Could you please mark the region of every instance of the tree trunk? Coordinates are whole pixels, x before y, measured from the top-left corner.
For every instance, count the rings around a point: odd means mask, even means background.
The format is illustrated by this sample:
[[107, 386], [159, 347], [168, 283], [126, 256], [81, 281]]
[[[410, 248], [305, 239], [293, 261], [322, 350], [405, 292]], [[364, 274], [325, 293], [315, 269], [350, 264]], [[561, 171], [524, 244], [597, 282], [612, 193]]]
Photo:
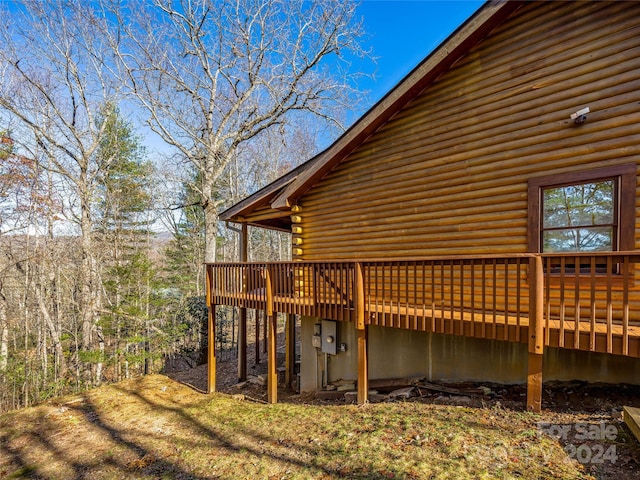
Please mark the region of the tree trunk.
[[0, 376], [2, 376], [6, 371], [8, 363], [8, 347], [9, 331], [6, 312], [6, 300], [0, 295]]
[[[79, 276], [79, 283], [80, 295], [79, 304], [82, 334], [81, 347], [83, 351], [89, 352], [93, 349], [95, 328], [98, 318], [98, 312], [101, 306], [101, 297], [102, 287], [97, 262], [95, 257], [93, 237], [93, 223], [91, 215], [91, 190], [87, 182], [85, 170], [77, 182], [78, 193], [81, 199], [81, 217], [80, 221], [81, 235], [81, 260]], [[92, 382], [92, 363], [88, 362], [83, 366], [84, 382]]]
[[205, 242], [204, 263], [212, 263], [216, 261], [217, 233], [218, 212], [216, 207], [211, 200], [209, 201], [204, 208], [205, 238]]
[[102, 377], [103, 373], [103, 360], [105, 352], [105, 344], [103, 332], [101, 327], [97, 325], [96, 330], [96, 335], [98, 340], [99, 352], [99, 359], [96, 365], [95, 385], [97, 386], [101, 384]]
[[34, 288], [36, 300], [45, 323], [49, 331], [54, 349], [55, 361], [60, 377], [64, 376], [66, 372], [66, 365], [61, 340], [61, 332], [57, 329], [61, 325], [56, 325], [53, 320], [45, 303], [40, 288]]

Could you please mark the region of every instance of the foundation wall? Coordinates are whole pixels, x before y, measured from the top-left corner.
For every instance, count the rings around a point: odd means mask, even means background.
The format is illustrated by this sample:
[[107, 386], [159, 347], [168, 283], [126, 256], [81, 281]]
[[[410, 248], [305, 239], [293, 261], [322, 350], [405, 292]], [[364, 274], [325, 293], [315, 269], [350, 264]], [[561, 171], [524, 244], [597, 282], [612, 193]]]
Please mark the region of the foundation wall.
[[[525, 383], [527, 368], [527, 345], [523, 344], [381, 327], [370, 326], [368, 340], [369, 362], [369, 379], [376, 379], [424, 376], [430, 381], [472, 381], [511, 384]], [[640, 384], [640, 359], [604, 354], [546, 347], [543, 368], [543, 382], [555, 380], [579, 380], [591, 382]], [[325, 364], [325, 354], [311, 345], [315, 324], [322, 321], [318, 319], [303, 317], [301, 333], [301, 391], [312, 391], [321, 386]], [[353, 322], [338, 323], [338, 343], [346, 343], [346, 351], [326, 356], [327, 379], [330, 383], [339, 380], [357, 380], [357, 362], [356, 331]]]

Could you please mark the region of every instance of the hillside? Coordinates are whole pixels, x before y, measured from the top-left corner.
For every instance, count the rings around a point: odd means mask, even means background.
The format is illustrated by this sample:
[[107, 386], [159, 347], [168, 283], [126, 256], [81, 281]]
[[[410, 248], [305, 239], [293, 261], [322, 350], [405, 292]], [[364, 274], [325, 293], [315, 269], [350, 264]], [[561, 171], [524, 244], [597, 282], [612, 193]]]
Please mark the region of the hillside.
[[[617, 445], [618, 458], [614, 465], [589, 464], [586, 469], [570, 459], [556, 440], [540, 433], [539, 421], [567, 425], [567, 417], [553, 412], [538, 416], [504, 408], [497, 404], [479, 408], [411, 402], [372, 404], [364, 406], [306, 403], [294, 396], [277, 405], [268, 405], [245, 396], [220, 393], [209, 396], [163, 375], [153, 375], [98, 388], [85, 394], [73, 396], [0, 416], [0, 478], [72, 479], [159, 478], [173, 479], [394, 478], [591, 478], [590, 473], [603, 479], [614, 473], [618, 480], [638, 474], [628, 438], [619, 422], [617, 439], [604, 446]], [[599, 421], [612, 423], [598, 414], [584, 415], [572, 418], [597, 425]]]

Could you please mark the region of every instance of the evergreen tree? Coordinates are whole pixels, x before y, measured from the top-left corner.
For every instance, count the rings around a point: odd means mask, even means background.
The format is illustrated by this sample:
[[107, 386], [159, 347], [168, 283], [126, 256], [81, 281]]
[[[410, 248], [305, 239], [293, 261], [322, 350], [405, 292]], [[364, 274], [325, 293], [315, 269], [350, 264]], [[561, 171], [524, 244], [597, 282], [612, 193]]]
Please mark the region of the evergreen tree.
[[172, 237], [165, 250], [166, 264], [165, 273], [168, 281], [185, 296], [203, 296], [204, 272], [202, 261], [204, 254], [205, 243], [204, 232], [204, 214], [198, 203], [198, 194], [194, 186], [197, 182], [199, 175], [193, 174], [193, 181], [183, 181], [178, 201], [181, 207], [179, 210], [174, 210], [176, 216], [170, 218], [170, 225]]
[[[103, 246], [103, 281], [106, 298], [106, 309], [98, 326], [100, 342], [94, 360], [99, 370], [97, 377], [100, 378], [102, 362], [109, 358], [114, 367], [113, 376], [117, 379], [137, 373], [142, 369], [147, 372], [150, 352], [149, 324], [153, 311], [152, 300], [153, 292], [159, 288], [155, 283], [155, 272], [150, 259], [150, 251], [152, 247], [151, 216], [153, 205], [151, 193], [153, 165], [145, 159], [145, 152], [130, 123], [123, 119], [118, 109], [112, 105], [106, 105], [98, 119], [105, 134], [97, 150], [98, 162], [102, 167], [97, 205], [98, 217], [98, 236]], [[105, 345], [105, 339], [110, 339], [112, 345]]]

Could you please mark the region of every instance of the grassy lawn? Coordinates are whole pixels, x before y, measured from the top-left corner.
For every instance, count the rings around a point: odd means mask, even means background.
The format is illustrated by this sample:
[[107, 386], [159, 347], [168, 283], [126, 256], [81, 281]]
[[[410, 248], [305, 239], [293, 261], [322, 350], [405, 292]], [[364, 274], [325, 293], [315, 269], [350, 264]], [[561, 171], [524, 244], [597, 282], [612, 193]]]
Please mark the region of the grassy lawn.
[[478, 408], [430, 405], [416, 402], [372, 404], [361, 407], [348, 405], [262, 404], [223, 394], [205, 395], [159, 374], [96, 389], [87, 393], [0, 416], [0, 478], [93, 479], [140, 478], [193, 479], [322, 479], [345, 478], [353, 479], [500, 478], [590, 478], [579, 464], [570, 460], [558, 442], [546, 436], [538, 436], [537, 427], [540, 416], [498, 408]]

